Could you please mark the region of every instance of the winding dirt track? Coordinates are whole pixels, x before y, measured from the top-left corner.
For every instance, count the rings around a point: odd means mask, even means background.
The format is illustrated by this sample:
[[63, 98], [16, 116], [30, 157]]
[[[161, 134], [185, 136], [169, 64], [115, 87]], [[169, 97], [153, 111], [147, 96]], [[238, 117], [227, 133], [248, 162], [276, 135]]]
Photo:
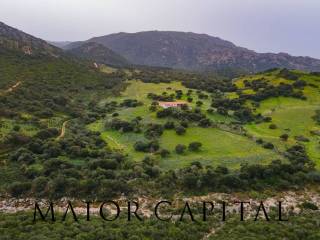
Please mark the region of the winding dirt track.
[[19, 88], [19, 85], [23, 82], [19, 81], [18, 82], [6, 90], [5, 93], [8, 93], [14, 91], [18, 86]]
[[19, 81], [17, 82], [13, 85], [7, 89], [1, 92], [0, 90], [0, 95], [4, 95], [9, 93], [12, 92], [22, 84], [22, 81]]
[[60, 135], [56, 138], [58, 140], [64, 137], [65, 136], [66, 128], [67, 123], [71, 120], [66, 120], [68, 121], [63, 122]]

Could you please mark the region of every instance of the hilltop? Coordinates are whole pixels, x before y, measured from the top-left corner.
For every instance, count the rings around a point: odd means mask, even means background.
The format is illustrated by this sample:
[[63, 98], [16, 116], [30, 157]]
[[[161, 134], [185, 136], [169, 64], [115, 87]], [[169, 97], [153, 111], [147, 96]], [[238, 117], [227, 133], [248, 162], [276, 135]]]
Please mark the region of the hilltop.
[[45, 55], [53, 57], [59, 57], [64, 54], [62, 50], [54, 46], [49, 44], [45, 41], [17, 29], [9, 26], [1, 22], [0, 23], [0, 46], [3, 48], [20, 51], [28, 55]]
[[129, 65], [129, 62], [124, 58], [118, 54], [101, 44], [93, 42], [88, 42], [83, 44], [78, 47], [67, 50], [67, 52], [78, 57], [99, 63], [114, 66], [125, 66]]
[[[86, 60], [93, 61], [98, 63], [111, 65], [116, 66], [122, 66], [129, 65], [128, 61], [119, 55], [115, 53], [111, 50], [100, 44], [96, 43], [87, 43], [66, 52], [59, 48], [70, 43], [68, 42], [48, 42], [17, 29], [0, 22], [0, 51], [14, 51], [27, 55], [40, 58], [43, 57], [58, 58], [62, 58], [70, 62], [80, 62], [80, 60]], [[58, 47], [54, 46], [57, 45]]]
[[[199, 34], [188, 32], [152, 31], [147, 32], [129, 33], [120, 33], [91, 38], [85, 42], [94, 42], [99, 43], [119, 54], [127, 59], [132, 63], [138, 65], [169, 67], [179, 69], [217, 71], [232, 71], [240, 73], [258, 72], [277, 67], [310, 71], [320, 71], [320, 60], [307, 57], [294, 57], [284, 53], [275, 54], [273, 53], [258, 53], [238, 46], [228, 41], [215, 37], [204, 34]], [[74, 42], [64, 46], [65, 50], [80, 46], [83, 42]]]

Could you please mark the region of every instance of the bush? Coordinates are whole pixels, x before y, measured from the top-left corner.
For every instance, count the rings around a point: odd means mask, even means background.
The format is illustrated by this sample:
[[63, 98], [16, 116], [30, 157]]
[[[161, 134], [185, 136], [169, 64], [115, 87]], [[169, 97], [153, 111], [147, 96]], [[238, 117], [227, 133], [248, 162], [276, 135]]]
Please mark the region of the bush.
[[20, 145], [28, 143], [31, 141], [31, 138], [28, 136], [15, 132], [12, 132], [6, 136], [4, 142], [11, 145]]
[[159, 124], [152, 124], [154, 123], [147, 125], [147, 130], [145, 132], [145, 136], [148, 138], [156, 138], [160, 137], [163, 133], [163, 126]]
[[295, 136], [295, 138], [297, 141], [304, 142], [310, 142], [310, 140], [306, 137], [302, 135], [298, 135], [300, 136]]
[[36, 137], [42, 140], [43, 140], [54, 137], [58, 136], [59, 132], [59, 130], [55, 128], [49, 128], [42, 130], [38, 132], [35, 136]]
[[185, 128], [188, 128], [189, 124], [188, 125], [188, 121], [184, 120], [180, 122], [180, 125]]
[[197, 101], [196, 104], [198, 107], [202, 106], [203, 104], [203, 102], [201, 101]]
[[307, 209], [314, 210], [318, 210], [319, 208], [314, 203], [310, 202], [303, 202], [301, 205], [302, 208]]
[[163, 156], [163, 158], [168, 156], [170, 153], [168, 150], [164, 149], [160, 150], [160, 154], [162, 158]]
[[165, 129], [174, 129], [175, 127], [175, 123], [171, 121], [169, 121], [165, 123], [164, 126]]
[[40, 195], [41, 195], [42, 192], [45, 191], [46, 186], [48, 181], [49, 181], [48, 178], [42, 176], [40, 177], [39, 177], [33, 180], [32, 185], [32, 189], [35, 194]]
[[141, 141], [137, 141], [134, 145], [134, 149], [137, 151], [142, 152], [154, 152], [158, 150], [159, 149], [159, 145], [157, 141], [145, 142]]
[[211, 120], [207, 118], [204, 118], [199, 121], [199, 126], [205, 128], [210, 127], [212, 125], [212, 121]]
[[187, 101], [191, 103], [193, 100], [193, 98], [192, 97], [188, 97], [187, 100]]
[[183, 154], [185, 151], [187, 147], [186, 146], [182, 144], [178, 144], [175, 148], [176, 153], [179, 154]]
[[13, 131], [18, 132], [20, 131], [21, 127], [19, 125], [15, 125], [13, 128]]
[[270, 124], [269, 127], [269, 129], [277, 129], [277, 125], [275, 124]]
[[191, 151], [197, 151], [201, 148], [202, 144], [203, 143], [197, 142], [193, 142], [189, 144], [188, 149]]
[[157, 106], [153, 105], [152, 104], [149, 108], [150, 113], [151, 112], [155, 112], [157, 110]]
[[282, 141], [287, 141], [289, 137], [289, 135], [287, 134], [282, 134], [280, 137], [280, 139], [284, 140]]
[[274, 149], [274, 145], [272, 143], [268, 142], [264, 144], [263, 143], [263, 147], [267, 149]]
[[213, 108], [209, 108], [208, 110], [207, 108], [207, 113], [210, 114], [214, 113], [214, 109]]
[[184, 127], [180, 126], [178, 126], [178, 128], [177, 126], [175, 130], [178, 135], [182, 135], [186, 133], [186, 129]]
[[236, 176], [231, 174], [226, 174], [228, 175], [225, 175], [221, 178], [220, 183], [220, 184], [224, 185], [229, 188], [240, 188], [242, 185], [242, 183], [240, 179]]
[[31, 189], [31, 184], [28, 182], [15, 182], [10, 185], [8, 191], [9, 189], [9, 193], [14, 197], [17, 197], [27, 192]]
[[90, 164], [90, 169], [96, 169], [98, 168], [115, 170], [118, 166], [118, 162], [114, 159], [105, 159], [103, 160], [95, 160], [91, 163]]

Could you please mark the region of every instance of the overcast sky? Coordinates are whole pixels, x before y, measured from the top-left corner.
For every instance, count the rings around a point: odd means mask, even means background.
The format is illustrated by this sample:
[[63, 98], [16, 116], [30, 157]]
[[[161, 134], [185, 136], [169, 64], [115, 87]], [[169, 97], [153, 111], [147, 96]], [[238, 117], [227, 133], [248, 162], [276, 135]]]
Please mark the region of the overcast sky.
[[294, 55], [311, 56], [320, 58], [320, 0], [26, 0], [0, 0], [0, 21], [36, 36], [47, 40], [64, 41], [84, 40], [95, 36], [99, 36], [121, 31], [126, 32], [133, 32], [149, 30], [163, 30], [190, 31], [198, 33], [205, 33], [231, 41], [237, 45], [261, 52], [287, 52]]

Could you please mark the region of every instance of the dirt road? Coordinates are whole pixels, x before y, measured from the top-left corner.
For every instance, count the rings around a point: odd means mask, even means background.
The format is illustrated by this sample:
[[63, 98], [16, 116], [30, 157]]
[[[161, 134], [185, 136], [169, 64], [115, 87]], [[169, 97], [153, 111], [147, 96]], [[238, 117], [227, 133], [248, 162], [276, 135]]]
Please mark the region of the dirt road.
[[57, 141], [58, 140], [64, 137], [65, 136], [66, 128], [67, 123], [71, 120], [66, 120], [68, 121], [63, 122], [60, 135], [57, 137]]
[[5, 90], [1, 93], [1, 92], [0, 90], [0, 95], [2, 95], [12, 92], [22, 84], [22, 83], [23, 82], [19, 81], [7, 89]]
[[14, 91], [18, 86], [19, 88], [19, 85], [23, 82], [19, 81], [18, 82], [6, 90], [5, 93], [8, 93]]

